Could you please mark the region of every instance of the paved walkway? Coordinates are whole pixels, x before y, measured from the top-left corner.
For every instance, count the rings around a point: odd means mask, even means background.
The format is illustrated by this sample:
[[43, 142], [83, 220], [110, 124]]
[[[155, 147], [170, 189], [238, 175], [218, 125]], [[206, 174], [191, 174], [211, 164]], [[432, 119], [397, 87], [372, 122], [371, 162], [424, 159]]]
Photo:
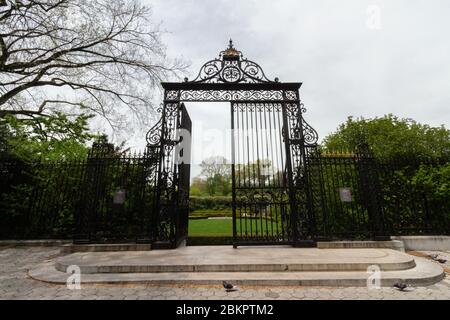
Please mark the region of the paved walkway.
[[[221, 287], [203, 286], [194, 286], [160, 287], [137, 285], [83, 285], [81, 290], [68, 290], [66, 286], [45, 284], [28, 278], [26, 271], [38, 263], [54, 258], [59, 255], [59, 248], [51, 247], [29, 248], [0, 248], [0, 299], [83, 299], [92, 300], [113, 299], [117, 300], [128, 299], [247, 299], [302, 299], [309, 300], [313, 299], [340, 300], [349, 299], [353, 300], [362, 299], [431, 299], [450, 300], [450, 280], [448, 276], [441, 282], [431, 286], [410, 288], [408, 292], [401, 292], [392, 288], [373, 289], [349, 287], [344, 288], [314, 287], [242, 287], [239, 291], [227, 293]], [[450, 260], [450, 252], [440, 254]], [[446, 266], [450, 267], [449, 261]]]

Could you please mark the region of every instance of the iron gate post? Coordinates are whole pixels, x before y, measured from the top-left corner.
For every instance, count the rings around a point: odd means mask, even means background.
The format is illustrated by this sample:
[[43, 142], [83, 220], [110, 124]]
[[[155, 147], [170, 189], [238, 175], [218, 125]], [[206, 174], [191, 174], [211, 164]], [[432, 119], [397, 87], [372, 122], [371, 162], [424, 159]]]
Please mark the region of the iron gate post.
[[295, 190], [293, 182], [292, 161], [291, 156], [290, 135], [287, 116], [286, 107], [287, 107], [285, 101], [282, 104], [283, 129], [282, 131], [283, 135], [284, 145], [286, 152], [286, 167], [288, 178], [288, 189], [290, 209], [290, 226], [292, 234], [292, 241], [296, 246], [299, 240], [298, 219], [298, 214], [296, 197]]
[[234, 103], [230, 103], [231, 119], [231, 137], [232, 159], [231, 163], [232, 183], [232, 216], [233, 248], [237, 248], [236, 241], [237, 237], [237, 233], [236, 218], [237, 220], [236, 211], [236, 192], [235, 169], [235, 163], [236, 159], [235, 154], [235, 134], [234, 129], [235, 131], [234, 122]]

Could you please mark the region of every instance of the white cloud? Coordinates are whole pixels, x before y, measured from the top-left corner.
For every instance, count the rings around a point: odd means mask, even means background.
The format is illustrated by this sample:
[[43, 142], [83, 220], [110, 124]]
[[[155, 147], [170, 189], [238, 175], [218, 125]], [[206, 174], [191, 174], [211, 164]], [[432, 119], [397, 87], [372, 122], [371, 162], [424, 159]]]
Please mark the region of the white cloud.
[[[269, 78], [279, 77], [281, 81], [302, 82], [301, 94], [308, 111], [305, 117], [322, 138], [333, 130], [350, 115], [372, 117], [392, 113], [436, 126], [450, 123], [450, 43], [447, 38], [450, 27], [450, 2], [444, 0], [424, 1], [396, 0], [351, 0], [343, 1], [321, 0], [312, 1], [230, 0], [217, 1], [203, 0], [146, 0], [153, 5], [155, 19], [163, 21], [163, 28], [170, 32], [165, 38], [171, 56], [181, 56], [192, 61], [190, 78], [194, 77], [201, 65], [217, 55], [226, 47], [228, 39], [232, 37], [236, 46], [247, 57], [259, 63]], [[369, 5], [378, 5], [381, 10], [381, 30], [372, 30], [366, 27], [367, 15], [366, 10]], [[213, 128], [223, 126], [221, 116], [209, 118], [208, 125]]]

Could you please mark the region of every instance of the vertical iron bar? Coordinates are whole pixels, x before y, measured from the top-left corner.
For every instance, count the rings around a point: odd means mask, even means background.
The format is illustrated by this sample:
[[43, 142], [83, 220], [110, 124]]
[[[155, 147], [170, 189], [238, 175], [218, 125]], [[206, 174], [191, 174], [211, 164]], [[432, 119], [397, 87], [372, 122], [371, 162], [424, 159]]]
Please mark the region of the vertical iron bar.
[[235, 154], [235, 134], [234, 130], [235, 130], [234, 122], [235, 104], [231, 102], [230, 106], [231, 114], [231, 133], [232, 155], [232, 161], [231, 165], [232, 173], [232, 216], [233, 238], [233, 247], [236, 248], [237, 235], [236, 222], [236, 192], [235, 169], [235, 163], [236, 159]]

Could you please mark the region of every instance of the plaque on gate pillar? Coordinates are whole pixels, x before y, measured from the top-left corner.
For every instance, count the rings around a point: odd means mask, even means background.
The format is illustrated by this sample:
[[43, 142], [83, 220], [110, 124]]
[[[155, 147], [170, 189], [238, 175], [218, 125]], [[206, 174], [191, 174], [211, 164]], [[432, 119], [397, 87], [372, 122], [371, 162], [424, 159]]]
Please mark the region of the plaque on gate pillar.
[[125, 201], [125, 194], [126, 194], [125, 190], [121, 189], [120, 189], [116, 191], [114, 195], [113, 202], [115, 204], [123, 204]]
[[341, 200], [343, 202], [352, 202], [352, 196], [350, 188], [339, 188], [340, 201]]

